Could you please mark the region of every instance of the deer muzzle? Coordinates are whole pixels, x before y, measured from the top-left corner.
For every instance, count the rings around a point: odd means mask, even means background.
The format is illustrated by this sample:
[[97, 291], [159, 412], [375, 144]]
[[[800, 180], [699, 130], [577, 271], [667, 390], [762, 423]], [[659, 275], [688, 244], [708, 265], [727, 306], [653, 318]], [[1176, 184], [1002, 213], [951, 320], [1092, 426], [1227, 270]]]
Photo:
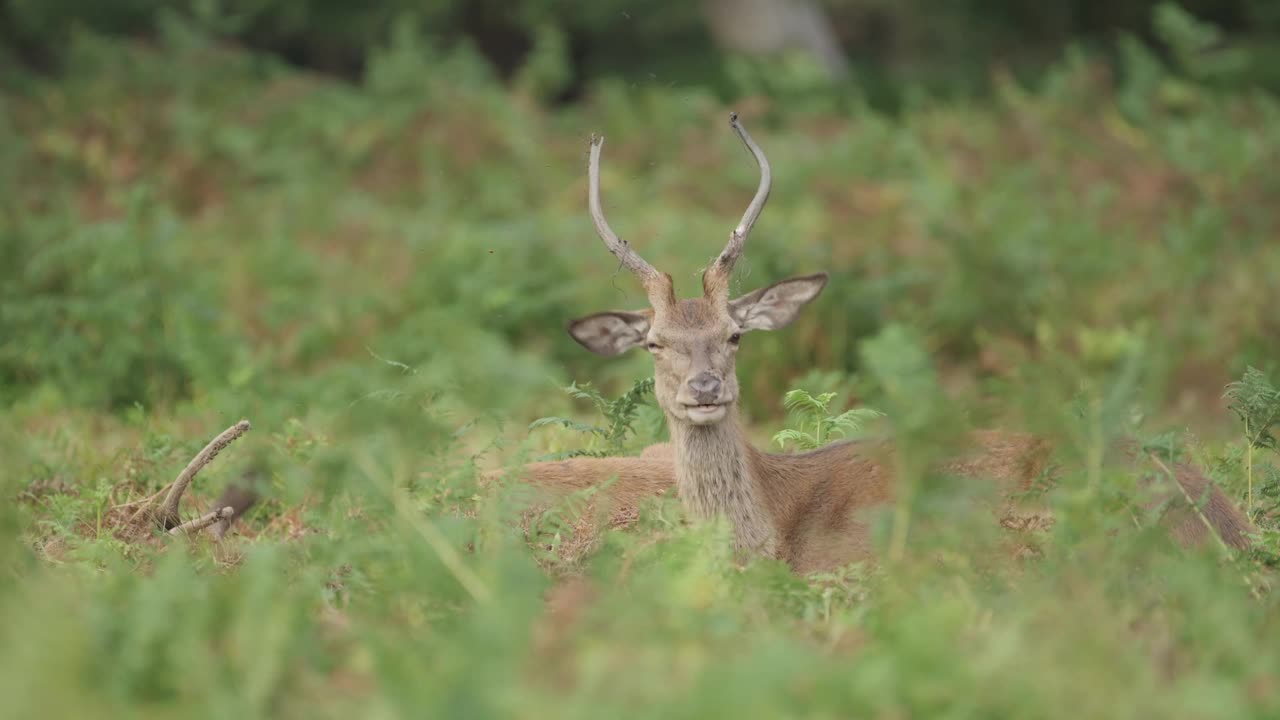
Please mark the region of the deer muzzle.
[[677, 399], [689, 421], [695, 424], [712, 424], [718, 422], [724, 418], [733, 399], [724, 397], [725, 385], [720, 377], [710, 371], [703, 371], [688, 380]]

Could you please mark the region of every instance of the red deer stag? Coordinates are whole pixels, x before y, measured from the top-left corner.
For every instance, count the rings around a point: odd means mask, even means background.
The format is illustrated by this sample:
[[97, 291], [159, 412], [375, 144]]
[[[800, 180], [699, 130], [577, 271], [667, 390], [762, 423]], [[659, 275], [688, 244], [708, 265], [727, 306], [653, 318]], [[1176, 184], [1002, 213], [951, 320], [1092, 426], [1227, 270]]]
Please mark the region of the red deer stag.
[[[703, 275], [701, 297], [677, 299], [670, 275], [657, 270], [611, 229], [601, 208], [599, 169], [603, 137], [592, 136], [588, 169], [590, 215], [605, 246], [644, 286], [650, 307], [644, 310], [599, 312], [571, 322], [570, 335], [590, 351], [609, 357], [644, 347], [654, 359], [656, 399], [666, 416], [672, 442], [648, 448], [640, 457], [586, 458], [528, 464], [518, 473], [535, 486], [564, 493], [616, 478], [607, 495], [614, 504], [631, 505], [674, 486], [689, 515], [699, 519], [722, 515], [732, 523], [737, 547], [783, 560], [798, 572], [819, 571], [871, 556], [869, 525], [860, 511], [892, 502], [895, 484], [890, 444], [884, 441], [845, 441], [802, 454], [772, 454], [753, 447], [740, 424], [736, 407], [740, 391], [734, 364], [745, 333], [783, 329], [824, 289], [828, 277], [822, 273], [788, 279], [731, 299], [729, 278], [771, 190], [771, 170], [766, 157], [734, 113], [729, 123], [760, 166], [760, 187], [721, 253]], [[980, 431], [969, 435], [969, 452], [938, 469], [954, 475], [992, 480], [1009, 489], [1026, 486], [1045, 469], [1050, 449], [1044, 441], [1026, 434]], [[1180, 490], [1173, 499], [1198, 501], [1199, 510], [1187, 507], [1164, 516], [1171, 533], [1184, 544], [1198, 544], [1215, 533], [1229, 546], [1245, 547], [1251, 523], [1200, 471], [1177, 463], [1169, 469]]]

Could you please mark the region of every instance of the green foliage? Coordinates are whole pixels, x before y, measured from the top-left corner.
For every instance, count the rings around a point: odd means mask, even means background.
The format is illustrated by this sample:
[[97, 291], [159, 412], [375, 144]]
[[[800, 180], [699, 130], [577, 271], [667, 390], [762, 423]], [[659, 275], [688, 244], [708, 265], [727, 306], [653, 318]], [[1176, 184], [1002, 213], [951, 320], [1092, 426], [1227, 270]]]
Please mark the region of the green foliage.
[[589, 448], [573, 450], [551, 456], [555, 458], [580, 457], [601, 457], [625, 454], [629, 449], [628, 437], [633, 438], [640, 434], [634, 426], [642, 409], [646, 408], [646, 398], [652, 395], [654, 384], [653, 377], [636, 381], [629, 390], [613, 400], [608, 399], [588, 383], [579, 386], [576, 382], [565, 388], [565, 392], [575, 399], [590, 401], [604, 423], [600, 425], [586, 423], [567, 417], [554, 416], [539, 418], [528, 425], [531, 430], [550, 425], [559, 426], [591, 437]]
[[1199, 81], [1238, 74], [1250, 64], [1250, 58], [1243, 48], [1226, 46], [1226, 40], [1221, 29], [1212, 24], [1199, 20], [1176, 3], [1166, 1], [1156, 5], [1153, 11], [1153, 27], [1158, 37], [1167, 45], [1179, 67]]
[[175, 248], [181, 241], [182, 223], [143, 183], [119, 199], [125, 207], [121, 218], [94, 224], [79, 224], [70, 216], [15, 216], [0, 232], [0, 330], [10, 341], [0, 345], [0, 397], [11, 399], [17, 389], [51, 382], [74, 401], [122, 408], [140, 400], [181, 398], [189, 394], [192, 381], [213, 379], [231, 360], [217, 336], [235, 333], [220, 310], [217, 290], [210, 278], [192, 272]]
[[1241, 379], [1228, 384], [1225, 396], [1231, 409], [1243, 423], [1245, 438], [1251, 447], [1272, 450], [1280, 454], [1280, 446], [1274, 433], [1280, 422], [1280, 390], [1273, 386], [1265, 374], [1253, 367], [1247, 367]]
[[[1021, 76], [1035, 76], [1062, 48], [1077, 44], [1106, 48], [1117, 35], [1123, 53], [1131, 36], [1159, 37], [1182, 72], [1201, 80], [1249, 81], [1280, 88], [1272, 40], [1280, 27], [1280, 15], [1264, 0], [1182, 0], [1068, 0], [1032, 11], [1016, 0], [941, 4], [927, 0], [904, 0], [892, 3], [857, 0], [817, 0], [852, 66], [850, 81], [836, 83], [842, 93], [829, 93], [833, 81], [801, 52], [773, 52], [756, 57], [718, 53], [716, 38], [699, 3], [653, 0], [639, 8], [626, 0], [601, 0], [588, 4], [566, 0], [373, 0], [357, 4], [318, 0], [126, 0], [107, 4], [60, 0], [13, 0], [0, 7], [0, 53], [43, 66], [60, 67], [73, 53], [67, 39], [81, 29], [130, 38], [201, 38], [205, 45], [234, 42], [303, 67], [358, 78], [394, 36], [404, 33], [440, 49], [472, 48], [514, 86], [538, 98], [557, 99], [578, 95], [587, 82], [616, 76], [632, 83], [713, 85], [725, 94], [767, 93], [797, 111], [822, 111], [843, 106], [846, 98], [867, 99], [879, 107], [902, 108], [931, 95], [971, 95], [991, 90], [990, 67], [1016, 65]], [[778, 19], [767, 15], [759, 21], [738, 21], [731, 35], [758, 34], [757, 45], [771, 46]], [[806, 5], [781, 3], [782, 10], [798, 13], [796, 24], [811, 22]]]
[[895, 455], [897, 483], [888, 558], [896, 563], [904, 556], [911, 526], [923, 509], [922, 502], [928, 494], [919, 490], [928, 489], [925, 480], [935, 479], [931, 469], [932, 464], [945, 454], [962, 429], [960, 419], [949, 407], [938, 381], [936, 372], [918, 336], [906, 327], [894, 323], [864, 342], [861, 349], [868, 374], [875, 384], [879, 406], [885, 407], [897, 446]]
[[[644, 295], [595, 240], [581, 201], [587, 132], [609, 135], [603, 178], [611, 222], [689, 295], [758, 181], [711, 89], [593, 80], [577, 66], [579, 27], [614, 24], [660, 43], [698, 23], [694, 3], [651, 15], [614, 1], [576, 9], [548, 0], [510, 18], [542, 33], [538, 51], [508, 89], [482, 49], [425, 35], [411, 16], [376, 28], [349, 21], [357, 6], [262, 3], [262, 26], [242, 4], [204, 3], [199, 24], [173, 14], [152, 44], [71, 32], [62, 73], [3, 83], [0, 100], [0, 661], [0, 694], [11, 717], [1273, 717], [1280, 714], [1276, 579], [1280, 480], [1271, 456], [1273, 385], [1257, 372], [1280, 356], [1273, 297], [1280, 272], [1280, 187], [1272, 162], [1280, 146], [1280, 102], [1241, 79], [1197, 74], [1135, 44], [1119, 77], [1082, 49], [1030, 86], [1006, 78], [993, 100], [932, 102], [915, 82], [901, 89], [922, 98], [893, 119], [815, 87], [801, 64], [776, 77], [752, 67], [733, 80], [766, 93], [739, 107], [774, 164], [774, 191], [735, 279], [743, 292], [791, 274], [828, 269], [830, 286], [788, 329], [747, 339], [738, 359], [745, 431], [764, 445], [782, 424], [776, 399], [795, 387], [792, 443], [818, 445], [871, 419], [866, 409], [837, 413], [837, 398], [882, 409], [895, 446], [885, 457], [902, 480], [889, 516], [866, 514], [882, 563], [798, 578], [778, 562], [735, 558], [725, 523], [685, 523], [676, 498], [657, 498], [629, 525], [577, 546], [579, 525], [603, 490], [591, 487], [530, 518], [513, 517], [519, 489], [482, 483], [477, 472], [583, 444], [569, 455], [628, 454], [662, 435], [645, 356], [589, 357], [562, 330], [566, 319], [607, 307], [643, 307]], [[1263, 538], [1253, 554], [1233, 560], [1172, 548], [1133, 500], [1134, 473], [1099, 450], [1116, 437], [1189, 426], [1199, 441], [1146, 440], [1207, 468], [1233, 498], [1249, 498]], [[1052, 531], [1009, 533], [963, 500], [978, 487], [932, 470], [968, 425], [1038, 430], [1062, 449], [1055, 486], [1034, 496], [1055, 513]], [[160, 489], [213, 433], [242, 416], [256, 428], [200, 475], [183, 514], [204, 510], [249, 461], [269, 468], [262, 504], [226, 542], [121, 539], [115, 505]], [[291, 37], [378, 37], [352, 83], [297, 70], [223, 40], [243, 30], [267, 47]], [[52, 28], [74, 3], [6, 4]], [[1246, 425], [1243, 437], [1218, 395], [1226, 379], [1243, 375], [1227, 398]], [[411, 3], [422, 21], [461, 5]], [[899, 2], [880, 11], [901, 18], [925, 6]], [[526, 432], [536, 418], [578, 432]], [[586, 81], [581, 104], [551, 106]], [[94, 5], [107, 15], [154, 4]]]
[[876, 382], [895, 429], [906, 438], [941, 433], [937, 425], [944, 411], [935, 371], [918, 338], [901, 325], [892, 325], [864, 343], [862, 352], [867, 369]]
[[567, 89], [573, 78], [574, 70], [570, 64], [568, 42], [564, 32], [560, 27], [546, 22], [533, 30], [533, 45], [529, 55], [515, 79], [515, 85], [536, 98], [542, 100], [552, 99]]
[[[1280, 454], [1280, 446], [1274, 433], [1280, 422], [1280, 393], [1262, 372], [1252, 367], [1247, 367], [1241, 380], [1228, 384], [1225, 394], [1229, 407], [1243, 423], [1246, 443], [1244, 469], [1247, 486], [1247, 502], [1251, 512], [1254, 508], [1255, 466], [1253, 451], [1257, 449], [1269, 449]], [[1268, 465], [1263, 468], [1268, 474], [1260, 489], [1264, 497], [1271, 501], [1272, 507], [1280, 478], [1273, 466]]]
[[833, 436], [848, 437], [861, 432], [865, 424], [881, 416], [880, 412], [872, 408], [852, 408], [834, 416], [830, 415], [830, 405], [838, 393], [828, 392], [815, 395], [802, 389], [795, 389], [787, 392], [784, 398], [784, 406], [790, 413], [797, 427], [784, 429], [773, 435], [773, 442], [784, 448], [789, 441], [801, 450], [815, 449], [823, 446], [832, 440]]

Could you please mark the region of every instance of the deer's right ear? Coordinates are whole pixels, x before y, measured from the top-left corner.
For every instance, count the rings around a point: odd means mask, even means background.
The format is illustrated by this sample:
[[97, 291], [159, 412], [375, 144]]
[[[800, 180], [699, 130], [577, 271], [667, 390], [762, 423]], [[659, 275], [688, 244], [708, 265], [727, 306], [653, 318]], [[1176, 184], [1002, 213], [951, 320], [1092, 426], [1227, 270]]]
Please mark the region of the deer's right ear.
[[635, 347], [645, 345], [652, 318], [652, 310], [638, 312], [613, 311], [597, 313], [572, 321], [568, 327], [569, 334], [579, 343], [592, 352], [607, 356], [615, 356]]

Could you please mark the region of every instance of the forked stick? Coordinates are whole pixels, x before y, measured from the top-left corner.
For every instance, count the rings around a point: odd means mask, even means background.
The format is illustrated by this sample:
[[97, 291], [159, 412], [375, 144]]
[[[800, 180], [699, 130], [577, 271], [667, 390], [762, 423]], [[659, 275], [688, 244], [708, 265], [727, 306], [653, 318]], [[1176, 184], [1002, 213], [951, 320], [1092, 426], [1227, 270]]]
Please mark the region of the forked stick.
[[[130, 517], [130, 523], [135, 524], [148, 516], [152, 516], [166, 529], [172, 529], [182, 524], [178, 511], [181, 498], [199, 471], [207, 465], [226, 447], [251, 429], [251, 423], [247, 420], [241, 420], [221, 433], [211, 441], [193, 458], [170, 486], [143, 501], [142, 506]], [[159, 509], [153, 510], [154, 501], [162, 493], [166, 494]], [[210, 523], [221, 519], [225, 516], [217, 516]]]
[[185, 533], [189, 533], [198, 531], [213, 525], [234, 514], [234, 508], [227, 506], [177, 526], [169, 530], [168, 534], [174, 536]]
[[167, 529], [180, 523], [178, 508], [182, 496], [199, 471], [207, 465], [226, 447], [251, 429], [249, 420], [241, 420], [213, 439], [187, 466], [173, 483], [157, 515]]

